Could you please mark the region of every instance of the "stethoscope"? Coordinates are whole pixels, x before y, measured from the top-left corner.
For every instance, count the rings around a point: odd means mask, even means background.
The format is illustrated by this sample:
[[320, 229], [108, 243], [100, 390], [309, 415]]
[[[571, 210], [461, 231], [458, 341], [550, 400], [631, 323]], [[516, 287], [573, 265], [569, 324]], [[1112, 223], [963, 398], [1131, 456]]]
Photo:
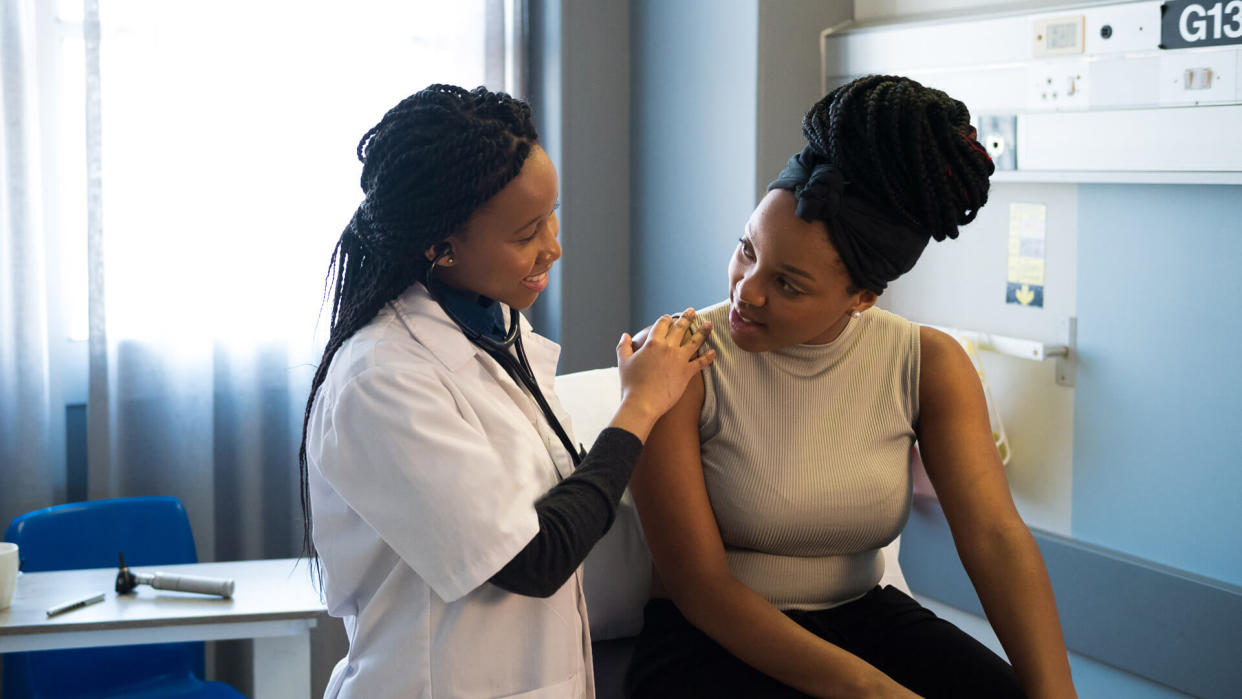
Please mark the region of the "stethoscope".
[[[498, 341], [481, 334], [464, 322], [448, 304], [443, 303], [433, 284], [433, 273], [440, 259], [448, 255], [448, 250], [439, 253], [428, 268], [424, 281], [425, 287], [447, 316], [453, 321], [472, 343], [484, 351], [502, 366], [514, 382], [524, 387], [533, 398], [562, 444], [569, 454], [575, 468], [579, 466], [585, 454], [576, 448], [541, 391], [525, 353], [520, 330], [520, 314], [515, 308], [509, 307], [509, 325], [505, 337]], [[559, 470], [555, 468], [558, 481], [564, 480]], [[510, 348], [514, 348], [514, 353], [510, 353]]]

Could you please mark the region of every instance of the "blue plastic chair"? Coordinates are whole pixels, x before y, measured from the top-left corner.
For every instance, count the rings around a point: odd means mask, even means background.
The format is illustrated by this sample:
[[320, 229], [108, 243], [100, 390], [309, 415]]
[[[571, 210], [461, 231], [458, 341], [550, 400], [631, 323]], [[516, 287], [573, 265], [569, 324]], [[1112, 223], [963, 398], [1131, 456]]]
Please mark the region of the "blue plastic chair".
[[[19, 545], [22, 571], [28, 573], [57, 570], [117, 567], [117, 552], [123, 552], [128, 565], [135, 567], [193, 563], [198, 560], [189, 521], [181, 502], [173, 497], [132, 497], [73, 503], [33, 511], [14, 518], [3, 539]], [[244, 699], [242, 695], [225, 683], [203, 681], [204, 647], [203, 642], [138, 645], [14, 653], [4, 655], [3, 692], [5, 699], [33, 698], [166, 697]]]

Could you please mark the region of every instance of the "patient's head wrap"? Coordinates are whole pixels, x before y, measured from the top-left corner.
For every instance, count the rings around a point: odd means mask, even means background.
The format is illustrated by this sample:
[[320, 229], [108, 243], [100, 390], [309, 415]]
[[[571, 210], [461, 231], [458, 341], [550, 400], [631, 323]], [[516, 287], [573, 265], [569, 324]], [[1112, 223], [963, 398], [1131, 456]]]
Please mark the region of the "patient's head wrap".
[[889, 283], [912, 268], [928, 242], [930, 235], [887, 216], [865, 198], [834, 164], [812, 146], [808, 145], [799, 153], [790, 158], [785, 168], [767, 188], [791, 190], [797, 198], [796, 215], [807, 221], [823, 221], [827, 228], [829, 239], [839, 255], [854, 284], [880, 294]]

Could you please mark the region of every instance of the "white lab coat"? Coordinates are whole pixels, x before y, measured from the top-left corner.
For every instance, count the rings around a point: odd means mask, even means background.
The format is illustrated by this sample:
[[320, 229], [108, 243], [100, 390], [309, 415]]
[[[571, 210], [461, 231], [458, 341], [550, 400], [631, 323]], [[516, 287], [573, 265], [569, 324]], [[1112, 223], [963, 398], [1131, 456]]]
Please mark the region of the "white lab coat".
[[[307, 452], [315, 544], [324, 564], [323, 588], [329, 613], [343, 619], [350, 642], [349, 655], [335, 667], [325, 697], [524, 697], [594, 697], [594, 686], [586, 606], [582, 594], [581, 567], [557, 593], [546, 599], [515, 595], [486, 582], [531, 540], [539, 529], [533, 503], [558, 481], [553, 468], [568, 476], [573, 463], [536, 405], [491, 357], [473, 345], [419, 284], [415, 284], [340, 348], [316, 397], [308, 427]], [[532, 333], [523, 319], [523, 340], [534, 375], [563, 425], [572, 428], [552, 389], [559, 346]]]

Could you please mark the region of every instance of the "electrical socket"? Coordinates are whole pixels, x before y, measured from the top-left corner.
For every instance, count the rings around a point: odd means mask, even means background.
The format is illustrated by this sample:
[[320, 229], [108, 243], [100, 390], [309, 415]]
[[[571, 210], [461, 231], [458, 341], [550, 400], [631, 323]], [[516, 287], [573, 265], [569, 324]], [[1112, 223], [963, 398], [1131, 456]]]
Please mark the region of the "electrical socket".
[[1033, 111], [1082, 111], [1088, 108], [1089, 80], [1086, 62], [1076, 61], [1051, 61], [1035, 63], [1028, 70], [1028, 110]]

